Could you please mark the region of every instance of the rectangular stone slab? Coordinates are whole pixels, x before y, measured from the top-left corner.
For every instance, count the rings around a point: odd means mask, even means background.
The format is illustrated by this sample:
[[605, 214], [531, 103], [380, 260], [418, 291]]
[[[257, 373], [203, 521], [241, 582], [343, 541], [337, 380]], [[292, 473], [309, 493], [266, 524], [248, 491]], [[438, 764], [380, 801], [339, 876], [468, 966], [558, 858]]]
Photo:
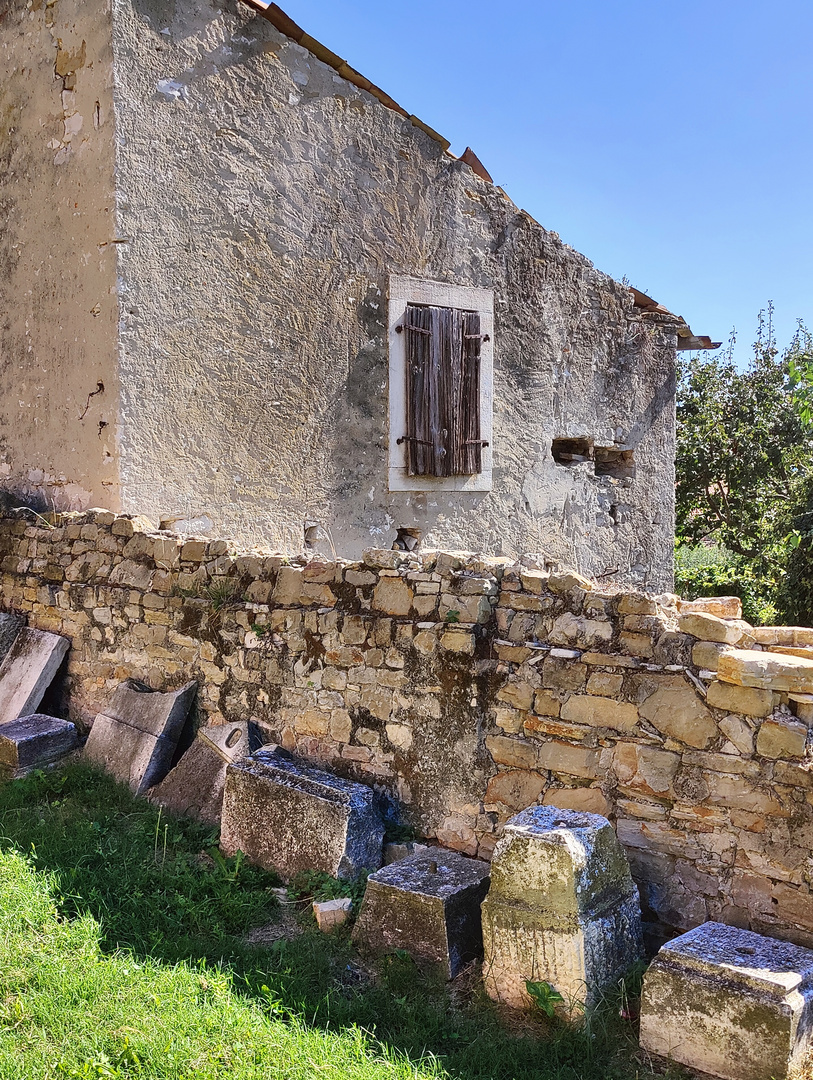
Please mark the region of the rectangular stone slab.
[[718, 676], [721, 681], [737, 685], [769, 689], [774, 691], [813, 692], [813, 660], [771, 652], [753, 650], [727, 649], [719, 655]]
[[184, 725], [187, 719], [197, 687], [195, 682], [188, 683], [177, 691], [159, 692], [131, 679], [116, 688], [109, 707], [110, 713], [101, 713], [96, 717], [83, 752], [84, 757], [104, 768], [118, 779], [127, 783], [136, 794], [142, 793], [162, 780], [169, 770]]
[[7, 777], [16, 778], [24, 775], [30, 771], [51, 764], [68, 754], [78, 746], [78, 734], [74, 725], [67, 721], [42, 714], [32, 714], [0, 725], [0, 772]]
[[55, 676], [70, 646], [69, 640], [62, 636], [26, 627], [20, 630], [0, 666], [0, 724], [15, 720], [20, 716], [34, 714]]
[[198, 731], [192, 744], [175, 767], [150, 792], [149, 798], [178, 815], [190, 816], [214, 825], [220, 823], [227, 765], [244, 757], [259, 746], [260, 741], [255, 725], [245, 722], [222, 725], [208, 725]]
[[374, 792], [363, 785], [342, 779], [322, 770], [288, 760], [273, 752], [262, 750], [227, 769], [221, 825], [221, 847], [229, 856], [241, 851], [252, 861], [266, 868], [275, 870], [287, 879], [302, 870], [321, 870], [340, 878], [353, 878], [363, 869], [376, 869], [382, 864], [383, 824]]
[[105, 715], [154, 736], [178, 740], [192, 704], [198, 684], [192, 680], [176, 691], [156, 691], [137, 680], [128, 679], [118, 685], [108, 706], [104, 711]]
[[488, 863], [439, 848], [432, 848], [385, 866], [369, 877], [361, 909], [353, 934], [353, 940], [360, 951], [378, 954], [404, 949], [417, 960], [440, 966], [447, 979], [454, 978], [465, 965], [482, 956], [481, 904], [488, 890], [490, 869]]
[[135, 794], [141, 794], [165, 777], [170, 768], [177, 741], [155, 736], [100, 713], [95, 719], [83, 752], [83, 757], [104, 769], [117, 779], [128, 784]]
[[641, 1009], [640, 1043], [645, 1050], [726, 1080], [782, 1080], [810, 1049], [813, 1018], [813, 951], [745, 930], [709, 922], [663, 945], [645, 976]]

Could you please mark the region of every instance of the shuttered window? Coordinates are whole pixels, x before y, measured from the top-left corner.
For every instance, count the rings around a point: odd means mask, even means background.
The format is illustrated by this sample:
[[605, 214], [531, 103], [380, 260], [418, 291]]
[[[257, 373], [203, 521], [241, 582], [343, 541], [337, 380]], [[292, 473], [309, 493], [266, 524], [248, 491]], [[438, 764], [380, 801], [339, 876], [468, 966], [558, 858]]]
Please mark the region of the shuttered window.
[[480, 408], [480, 379], [481, 337], [479, 313], [438, 306], [408, 304], [402, 326], [405, 339], [406, 366], [406, 431], [402, 438], [406, 444], [407, 475], [445, 477], [478, 474], [482, 466], [482, 442]]

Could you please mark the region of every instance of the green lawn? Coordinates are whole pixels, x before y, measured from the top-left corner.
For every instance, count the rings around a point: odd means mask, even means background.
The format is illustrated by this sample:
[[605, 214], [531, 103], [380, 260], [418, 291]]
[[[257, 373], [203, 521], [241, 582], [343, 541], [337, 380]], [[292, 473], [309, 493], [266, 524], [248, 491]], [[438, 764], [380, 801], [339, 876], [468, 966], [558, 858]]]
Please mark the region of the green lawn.
[[370, 977], [357, 963], [346, 932], [325, 937], [308, 924], [300, 936], [262, 948], [246, 944], [246, 931], [280, 917], [274, 877], [242, 862], [210, 856], [217, 835], [198, 824], [168, 818], [104, 776], [77, 766], [0, 786], [0, 1078], [122, 1077], [157, 1078], [366, 1078], [438, 1077], [447, 1080], [628, 1080], [652, 1076], [638, 1054], [634, 1030], [618, 1016], [618, 1001], [611, 1001], [578, 1030], [508, 1026], [478, 991], [476, 981], [455, 990], [420, 974], [406, 956], [387, 957]]

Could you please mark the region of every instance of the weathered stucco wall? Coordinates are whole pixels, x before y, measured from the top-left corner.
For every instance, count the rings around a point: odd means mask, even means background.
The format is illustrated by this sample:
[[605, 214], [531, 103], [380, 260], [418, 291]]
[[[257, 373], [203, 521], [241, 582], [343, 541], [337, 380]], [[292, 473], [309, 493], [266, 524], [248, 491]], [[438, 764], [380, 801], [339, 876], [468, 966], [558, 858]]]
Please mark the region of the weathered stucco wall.
[[677, 598], [600, 588], [574, 574], [549, 574], [511, 561], [437, 553], [420, 558], [385, 550], [368, 552], [361, 563], [294, 562], [261, 551], [236, 553], [226, 541], [190, 539], [140, 531], [140, 521], [102, 511], [69, 517], [55, 529], [0, 519], [2, 605], [26, 614], [31, 625], [71, 637], [66, 688], [72, 717], [85, 725], [107, 704], [118, 681], [134, 675], [159, 688], [198, 679], [202, 718], [217, 722], [254, 719], [271, 740], [389, 794], [395, 807], [423, 833], [463, 852], [489, 857], [504, 821], [518, 810], [541, 802], [610, 816], [630, 858], [648, 920], [681, 929], [715, 918], [813, 945], [813, 761], [808, 724], [813, 718], [813, 629], [752, 628], [736, 618], [717, 619], [680, 608]]
[[[672, 583], [674, 330], [633, 312], [629, 290], [599, 272], [405, 118], [354, 86], [235, 0], [203, 0], [191, 6], [164, 0], [114, 0], [118, 215], [121, 249], [122, 504], [154, 518], [210, 516], [219, 531], [299, 552], [306, 519], [329, 527], [339, 553], [356, 557], [371, 543], [389, 546], [398, 526], [422, 528], [426, 543], [502, 554], [535, 550], [588, 571], [663, 589]], [[467, 494], [387, 492], [387, 283], [391, 272], [495, 290], [494, 490]], [[636, 478], [595, 477], [592, 464], [557, 466], [550, 453], [554, 437], [589, 436], [599, 445], [634, 447]]]
[[[77, 509], [100, 503], [118, 505], [116, 437], [117, 408], [117, 325], [113, 142], [111, 15], [109, 3], [86, 3], [81, 0], [14, 0], [3, 5], [0, 20], [0, 403], [0, 482], [12, 502], [24, 499], [40, 508]], [[102, 383], [105, 390], [88, 398]]]

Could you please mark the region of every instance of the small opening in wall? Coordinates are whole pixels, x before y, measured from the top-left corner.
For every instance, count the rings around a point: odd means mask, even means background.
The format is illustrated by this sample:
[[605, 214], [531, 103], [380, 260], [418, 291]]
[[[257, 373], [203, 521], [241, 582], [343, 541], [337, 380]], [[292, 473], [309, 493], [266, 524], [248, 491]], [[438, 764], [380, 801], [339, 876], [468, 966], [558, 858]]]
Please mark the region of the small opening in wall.
[[635, 476], [635, 467], [633, 451], [604, 447], [596, 447], [594, 452], [595, 460], [595, 475], [600, 476], [608, 476], [616, 478], [626, 478]]
[[310, 522], [304, 522], [304, 546], [306, 550], [312, 550], [316, 549], [319, 536], [320, 527], [318, 523]]
[[579, 436], [578, 438], [559, 438], [553, 440], [551, 450], [554, 461], [559, 465], [570, 466], [592, 459], [593, 455], [592, 440]]
[[415, 528], [399, 528], [397, 530], [397, 534], [392, 546], [393, 550], [413, 551], [419, 546], [422, 535], [422, 530]]

